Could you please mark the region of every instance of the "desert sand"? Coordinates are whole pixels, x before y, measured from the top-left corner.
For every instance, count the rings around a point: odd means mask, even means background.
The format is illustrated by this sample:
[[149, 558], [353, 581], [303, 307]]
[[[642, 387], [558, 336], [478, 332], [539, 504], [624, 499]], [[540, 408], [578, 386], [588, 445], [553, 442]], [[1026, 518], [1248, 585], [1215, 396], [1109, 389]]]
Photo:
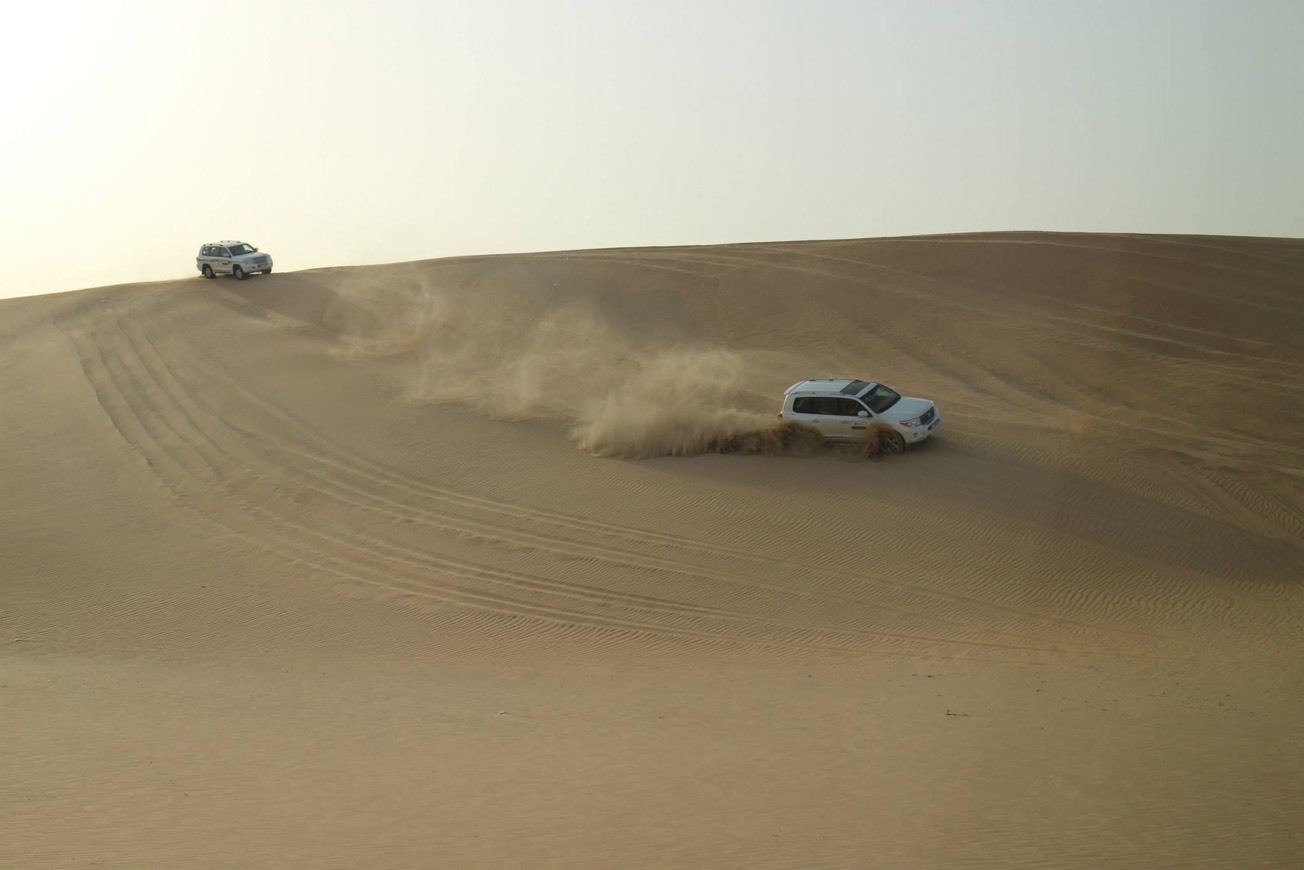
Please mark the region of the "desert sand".
[[[872, 240], [558, 252], [119, 286], [0, 303], [0, 867], [1289, 867], [1304, 859], [1304, 240], [1011, 233]], [[809, 376], [862, 376], [936, 401], [944, 420], [935, 438], [901, 455], [867, 460], [848, 450], [713, 453], [722, 436], [772, 428], [784, 387]]]

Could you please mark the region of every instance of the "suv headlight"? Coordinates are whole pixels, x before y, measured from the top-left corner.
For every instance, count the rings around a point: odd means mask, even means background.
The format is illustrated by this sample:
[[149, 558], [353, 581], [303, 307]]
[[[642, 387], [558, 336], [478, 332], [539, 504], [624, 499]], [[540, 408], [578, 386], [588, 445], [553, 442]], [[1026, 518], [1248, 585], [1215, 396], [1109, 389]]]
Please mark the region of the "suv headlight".
[[919, 426], [921, 422], [919, 418], [916, 418], [911, 420], [901, 421], [900, 425], [907, 428], [914, 428]]

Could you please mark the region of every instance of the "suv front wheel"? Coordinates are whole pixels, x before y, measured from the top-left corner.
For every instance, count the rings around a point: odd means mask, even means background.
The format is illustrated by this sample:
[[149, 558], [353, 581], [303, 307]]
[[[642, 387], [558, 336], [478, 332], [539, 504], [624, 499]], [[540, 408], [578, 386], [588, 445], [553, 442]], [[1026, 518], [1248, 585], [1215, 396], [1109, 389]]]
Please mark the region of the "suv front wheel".
[[245, 273], [241, 266], [235, 265], [233, 268], [232, 273], [233, 277], [237, 280], [243, 280], [245, 277]]
[[904, 438], [900, 433], [890, 430], [882, 433], [881, 438], [881, 448], [885, 453], [894, 454], [900, 453], [904, 451], [906, 446]]

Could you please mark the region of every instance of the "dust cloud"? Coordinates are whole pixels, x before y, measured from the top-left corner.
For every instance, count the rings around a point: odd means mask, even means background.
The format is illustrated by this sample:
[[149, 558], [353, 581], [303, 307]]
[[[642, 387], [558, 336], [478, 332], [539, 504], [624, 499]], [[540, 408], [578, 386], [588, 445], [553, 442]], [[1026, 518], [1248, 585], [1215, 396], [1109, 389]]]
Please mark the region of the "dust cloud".
[[333, 319], [343, 338], [342, 355], [353, 358], [402, 356], [411, 362], [403, 398], [418, 403], [461, 403], [491, 418], [510, 420], [547, 419], [565, 422], [577, 447], [599, 456], [646, 457], [716, 452], [810, 454], [823, 447], [817, 430], [775, 420], [778, 393], [769, 385], [749, 384], [748, 355], [686, 336], [670, 337], [647, 322], [623, 315], [600, 294], [565, 291], [554, 286], [527, 288], [482, 283], [443, 288], [416, 275], [406, 283], [344, 286]]

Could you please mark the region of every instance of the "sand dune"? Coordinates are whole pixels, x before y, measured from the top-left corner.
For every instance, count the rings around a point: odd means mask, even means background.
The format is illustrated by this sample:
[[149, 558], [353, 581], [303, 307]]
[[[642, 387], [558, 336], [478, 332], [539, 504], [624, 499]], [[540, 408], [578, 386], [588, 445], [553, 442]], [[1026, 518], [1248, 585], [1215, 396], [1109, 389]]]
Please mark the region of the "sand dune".
[[[1275, 239], [1014, 233], [875, 240], [561, 252], [114, 287], [0, 302], [1, 485], [0, 866], [442, 866], [1292, 866], [1304, 852], [1304, 320], [1304, 241]], [[945, 420], [936, 438], [902, 455], [874, 459], [773, 436], [780, 395], [790, 382], [817, 375], [869, 376], [938, 402]]]

